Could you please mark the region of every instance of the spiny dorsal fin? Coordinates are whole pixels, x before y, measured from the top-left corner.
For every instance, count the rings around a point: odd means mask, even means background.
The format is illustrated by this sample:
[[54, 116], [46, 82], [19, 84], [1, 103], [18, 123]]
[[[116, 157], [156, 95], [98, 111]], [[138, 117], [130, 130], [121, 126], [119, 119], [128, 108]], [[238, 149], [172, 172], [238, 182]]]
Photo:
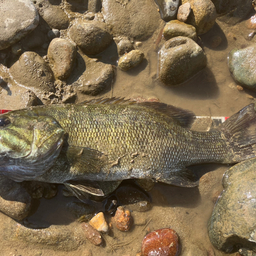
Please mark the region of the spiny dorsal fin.
[[111, 98], [101, 98], [89, 100], [79, 104], [111, 104], [134, 105], [138, 105], [146, 107], [151, 108], [158, 112], [174, 119], [177, 123], [183, 127], [190, 127], [195, 118], [195, 116], [193, 112], [169, 105], [164, 103], [156, 102], [151, 102], [147, 101], [143, 102], [138, 102], [134, 100], [127, 99], [115, 97]]

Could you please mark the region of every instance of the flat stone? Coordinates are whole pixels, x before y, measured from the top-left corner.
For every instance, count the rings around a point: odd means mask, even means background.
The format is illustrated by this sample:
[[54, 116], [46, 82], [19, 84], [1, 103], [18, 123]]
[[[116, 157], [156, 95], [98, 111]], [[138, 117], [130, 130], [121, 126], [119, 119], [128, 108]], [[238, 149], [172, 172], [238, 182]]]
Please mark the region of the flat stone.
[[0, 24], [2, 24], [0, 27], [0, 51], [7, 48], [18, 41], [29, 33], [36, 28], [39, 22], [39, 17], [38, 13], [36, 9], [30, 0], [2, 0], [0, 4]]

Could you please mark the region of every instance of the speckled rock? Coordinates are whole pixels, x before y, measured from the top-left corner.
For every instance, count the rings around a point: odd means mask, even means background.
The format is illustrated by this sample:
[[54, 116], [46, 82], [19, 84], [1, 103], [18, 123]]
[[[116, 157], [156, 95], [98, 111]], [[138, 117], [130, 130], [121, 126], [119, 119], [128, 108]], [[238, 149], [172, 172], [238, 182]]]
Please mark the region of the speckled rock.
[[27, 191], [24, 189], [20, 183], [17, 183], [3, 176], [0, 176], [0, 211], [12, 218], [17, 220], [21, 220], [27, 217], [30, 212], [31, 208], [31, 198]]
[[112, 32], [114, 36], [125, 36], [139, 40], [144, 40], [150, 37], [156, 29], [158, 29], [161, 22], [161, 19], [154, 2], [150, 0], [139, 0], [122, 1], [102, 0], [102, 12], [105, 20], [112, 28]]
[[105, 219], [103, 212], [100, 212], [92, 218], [89, 222], [89, 224], [97, 230], [97, 231], [106, 233], [108, 230], [108, 225]]
[[20, 57], [18, 61], [13, 64], [10, 68], [10, 73], [17, 83], [31, 90], [41, 99], [43, 93], [47, 93], [54, 90], [53, 82], [54, 78], [52, 71], [46, 63], [43, 58], [38, 55], [37, 53], [33, 52], [24, 52]]
[[235, 80], [242, 85], [250, 89], [256, 90], [256, 71], [255, 67], [256, 57], [256, 48], [255, 46], [251, 46], [243, 49], [235, 49], [230, 52], [228, 58], [228, 63], [229, 69]]
[[168, 40], [174, 37], [181, 36], [189, 37], [195, 41], [197, 41], [197, 36], [195, 27], [193, 26], [177, 20], [172, 20], [166, 24], [164, 28], [163, 33], [165, 39]]
[[189, 2], [186, 3], [181, 5], [180, 4], [177, 15], [177, 20], [181, 21], [182, 22], [186, 22], [191, 12], [191, 6]]
[[181, 0], [155, 0], [159, 8], [160, 14], [162, 19], [166, 21], [169, 21], [176, 18], [176, 16], [178, 9], [180, 1]]
[[99, 245], [102, 244], [103, 241], [101, 236], [99, 232], [89, 224], [87, 223], [82, 223], [81, 225], [84, 231], [85, 236], [91, 243], [95, 245]]
[[102, 22], [94, 21], [90, 21], [76, 20], [72, 27], [70, 28], [69, 33], [70, 38], [82, 49], [84, 53], [88, 55], [92, 55], [100, 53], [108, 47], [112, 41], [112, 37], [108, 31], [108, 29], [106, 25]]
[[143, 256], [159, 255], [164, 256], [178, 256], [179, 254], [179, 239], [177, 233], [173, 230], [168, 228], [164, 228], [162, 229], [156, 230], [150, 233], [145, 236], [142, 242], [142, 247], [141, 251]]
[[123, 71], [127, 71], [137, 66], [141, 63], [144, 58], [144, 53], [139, 50], [133, 50], [128, 53], [124, 55], [119, 59], [118, 63], [118, 67]]
[[161, 81], [167, 85], [176, 85], [181, 83], [185, 81], [193, 76], [205, 67], [207, 63], [206, 57], [201, 47], [191, 39], [187, 37], [183, 37], [179, 36], [181, 37], [176, 37], [169, 40], [164, 44], [160, 51], [159, 66], [160, 66], [159, 73], [159, 77]]
[[21, 1], [17, 0], [2, 0], [0, 4], [1, 5], [0, 10], [0, 24], [2, 24], [0, 27], [0, 50], [7, 48], [18, 41], [29, 33], [34, 29], [35, 29], [39, 22], [39, 17], [38, 13], [36, 9], [30, 0], [25, 0]]
[[115, 223], [116, 228], [122, 231], [127, 231], [131, 228], [133, 223], [133, 219], [129, 210], [124, 208], [121, 206], [120, 205], [117, 209], [117, 210], [114, 217], [112, 218], [114, 225]]
[[256, 158], [254, 158], [240, 163], [234, 166], [225, 172], [223, 179], [223, 187], [224, 189], [214, 208], [212, 215], [209, 221], [208, 231], [210, 240], [216, 248], [225, 252], [229, 252], [236, 251], [240, 248], [245, 248], [251, 250], [255, 253], [256, 251], [256, 231], [255, 227], [256, 205], [256, 175], [255, 171], [256, 165]]
[[70, 74], [73, 68], [74, 63], [75, 61], [76, 53], [76, 49], [75, 45], [68, 40], [60, 38], [56, 38], [51, 41], [51, 42], [48, 48], [48, 51], [47, 56], [48, 54], [49, 63], [53, 71], [55, 78], [60, 79], [66, 79]]
[[182, 0], [182, 4], [189, 2], [191, 6], [192, 11], [187, 20], [187, 23], [192, 25], [196, 28], [198, 36], [199, 35], [201, 35], [207, 32], [212, 28], [215, 23], [216, 17], [216, 9], [214, 5], [211, 1], [212, 0]]

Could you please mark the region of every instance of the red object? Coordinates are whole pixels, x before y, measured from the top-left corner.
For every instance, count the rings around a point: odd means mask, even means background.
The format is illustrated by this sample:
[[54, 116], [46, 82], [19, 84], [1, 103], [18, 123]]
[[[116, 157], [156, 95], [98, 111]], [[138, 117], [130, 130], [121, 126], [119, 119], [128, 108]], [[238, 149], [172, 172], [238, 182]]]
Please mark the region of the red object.
[[10, 111], [11, 110], [5, 110], [1, 109], [3, 110], [0, 109], [0, 114], [3, 114]]

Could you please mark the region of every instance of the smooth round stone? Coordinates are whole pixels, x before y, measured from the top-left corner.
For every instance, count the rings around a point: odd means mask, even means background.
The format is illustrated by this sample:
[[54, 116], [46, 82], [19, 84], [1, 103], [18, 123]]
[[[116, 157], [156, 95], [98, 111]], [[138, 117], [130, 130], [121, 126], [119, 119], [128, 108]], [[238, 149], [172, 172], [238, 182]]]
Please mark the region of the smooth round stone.
[[166, 21], [171, 21], [169, 20], [175, 19], [177, 12], [179, 6], [180, 0], [155, 0], [159, 8], [160, 14], [162, 19]]
[[162, 229], [156, 230], [152, 232], [151, 232], [145, 236], [142, 242], [142, 246], [141, 253], [142, 251], [142, 256], [151, 256], [155, 255], [162, 256], [178, 256], [179, 254], [179, 239], [177, 233], [173, 230], [168, 228], [164, 228]]
[[99, 232], [100, 231], [98, 231], [89, 224], [87, 223], [83, 223], [81, 224], [83, 231], [84, 229], [84, 234], [87, 239], [93, 244], [95, 245], [99, 245], [102, 244], [103, 240]]
[[67, 78], [70, 74], [73, 68], [74, 63], [76, 58], [76, 48], [74, 43], [72, 43], [68, 40], [60, 38], [56, 38], [51, 41], [51, 42], [48, 48], [48, 53], [47, 53], [49, 61], [49, 63], [53, 71], [55, 78], [60, 79], [62, 80]]
[[144, 53], [139, 50], [133, 50], [126, 54], [121, 57], [120, 58], [118, 62], [118, 67], [123, 71], [127, 71], [137, 66], [141, 63], [144, 58]]
[[38, 13], [36, 9], [30, 0], [2, 0], [0, 3], [0, 50], [6, 49], [13, 44], [17, 42], [36, 28], [39, 22], [39, 17]]
[[160, 66], [159, 75], [160, 80], [165, 84], [170, 86], [179, 84], [187, 80], [196, 74], [204, 68], [207, 64], [207, 60], [205, 54], [200, 46], [191, 39], [187, 37], [183, 37], [179, 36], [171, 39], [166, 42], [162, 47], [160, 51], [159, 66]]
[[256, 47], [254, 46], [249, 46], [249, 47], [242, 49], [239, 50], [235, 49], [230, 52], [228, 58], [228, 63], [229, 69], [233, 77], [236, 81], [237, 82], [246, 87], [253, 90], [256, 90], [256, 71], [255, 67], [256, 59]]
[[192, 25], [196, 28], [198, 36], [199, 35], [201, 35], [207, 32], [212, 28], [215, 23], [216, 17], [216, 10], [214, 5], [211, 0], [182, 0], [182, 4], [189, 2], [191, 6], [192, 11], [187, 20], [187, 23]]
[[168, 40], [174, 37], [181, 36], [189, 37], [195, 41], [197, 41], [197, 36], [195, 27], [193, 26], [177, 20], [173, 20], [167, 23], [166, 24], [164, 28], [163, 33], [165, 39]]
[[82, 49], [85, 54], [90, 55], [94, 55], [99, 53], [106, 49], [110, 44], [112, 41], [112, 37], [108, 31], [107, 27], [103, 22], [93, 21], [89, 21], [77, 20], [70, 29], [69, 31], [69, 35], [74, 42]]

